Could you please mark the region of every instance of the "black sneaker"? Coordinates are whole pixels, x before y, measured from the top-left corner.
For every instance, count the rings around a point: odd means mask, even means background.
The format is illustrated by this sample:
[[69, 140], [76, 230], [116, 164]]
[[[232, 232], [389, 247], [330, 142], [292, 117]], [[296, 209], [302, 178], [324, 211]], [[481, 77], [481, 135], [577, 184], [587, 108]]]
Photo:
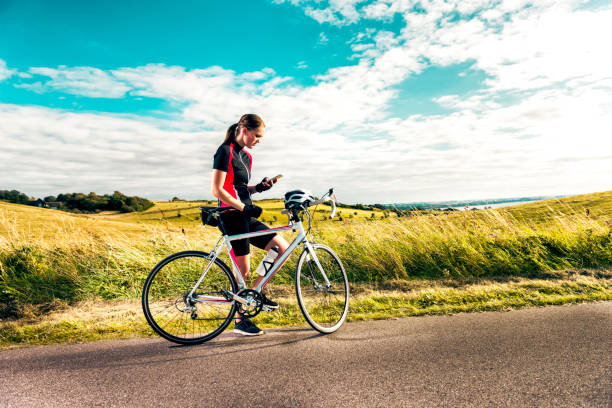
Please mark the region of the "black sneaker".
[[240, 322], [235, 324], [234, 332], [247, 336], [256, 336], [265, 333], [260, 329], [249, 319], [243, 317]]
[[263, 299], [263, 310], [268, 311], [272, 311], [278, 308], [279, 304], [270, 299], [266, 297], [264, 293], [260, 293]]

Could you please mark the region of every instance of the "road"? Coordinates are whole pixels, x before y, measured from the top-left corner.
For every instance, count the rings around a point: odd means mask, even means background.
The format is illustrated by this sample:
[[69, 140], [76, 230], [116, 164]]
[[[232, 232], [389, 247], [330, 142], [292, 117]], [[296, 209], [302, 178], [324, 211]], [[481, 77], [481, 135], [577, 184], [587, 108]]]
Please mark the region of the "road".
[[192, 347], [177, 347], [161, 339], [140, 339], [18, 349], [0, 353], [0, 406], [15, 407], [102, 406], [107, 407], [174, 406], [189, 407], [330, 407], [525, 406], [544, 407], [573, 406], [612, 407], [612, 302], [509, 311], [405, 318], [393, 320], [349, 323], [335, 334], [322, 336], [309, 329], [276, 329], [256, 338], [242, 338], [228, 332], [208, 343]]

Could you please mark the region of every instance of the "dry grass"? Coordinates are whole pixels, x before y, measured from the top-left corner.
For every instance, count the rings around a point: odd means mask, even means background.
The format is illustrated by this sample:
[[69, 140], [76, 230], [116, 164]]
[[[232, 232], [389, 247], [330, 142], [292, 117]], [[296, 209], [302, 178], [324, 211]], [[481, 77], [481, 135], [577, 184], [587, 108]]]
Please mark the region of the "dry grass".
[[[358, 303], [384, 303], [383, 298], [402, 298], [394, 307], [416, 313], [421, 309], [399, 305], [414, 302], [410, 296], [420, 297], [420, 290], [457, 287], [464, 284], [477, 285], [477, 280], [488, 279], [485, 285], [490, 293], [501, 293], [496, 285], [518, 285], [532, 281], [543, 287], [546, 280], [562, 281], [553, 271], [580, 268], [608, 269], [612, 264], [612, 191], [491, 210], [463, 212], [438, 212], [414, 213], [410, 216], [371, 221], [359, 217], [338, 222], [323, 221], [322, 213], [316, 213], [313, 238], [329, 245], [337, 252], [345, 265]], [[146, 326], [140, 326], [140, 313], [127, 305], [136, 304], [145, 278], [152, 267], [167, 255], [185, 249], [210, 250], [220, 235], [217, 229], [200, 225], [197, 209], [184, 208], [206, 203], [156, 203], [155, 207], [142, 214], [119, 214], [77, 215], [0, 202], [0, 315], [14, 331], [27, 321], [38, 322], [26, 325], [31, 328], [62, 324], [81, 337], [89, 330], [99, 334], [91, 336], [129, 336], [134, 335], [122, 321], [131, 321], [141, 334], [148, 333]], [[590, 294], [580, 292], [584, 285], [568, 287], [552, 301], [579, 301], [609, 298], [609, 276], [588, 276], [598, 281], [599, 288]], [[267, 200], [260, 203], [266, 210], [264, 218], [276, 216], [279, 224], [284, 220], [279, 200]], [[273, 282], [286, 287], [293, 283], [294, 255]], [[284, 319], [264, 321], [263, 324], [295, 324], [302, 321], [298, 312], [290, 307]], [[441, 297], [448, 302], [449, 309], [432, 304], [423, 310], [460, 310], [462, 306], [454, 305], [452, 291]], [[154, 212], [163, 210], [167, 213], [181, 209], [181, 217], [156, 218]], [[535, 301], [513, 300], [510, 305], [538, 304], [544, 296], [540, 292]], [[259, 262], [263, 251], [253, 251], [252, 268]], [[375, 317], [397, 312], [387, 310], [364, 315]], [[367, 285], [383, 292], [380, 297], [373, 290], [366, 291]], [[479, 302], [467, 302], [472, 308], [480, 310]], [[41, 328], [33, 337], [46, 338]], [[400, 286], [391, 289], [392, 282], [401, 282]], [[69, 310], [76, 314], [74, 318], [64, 314]], [[495, 300], [489, 299], [482, 304], [493, 305]], [[99, 326], [95, 323], [100, 315], [104, 315]], [[354, 308], [353, 319], [361, 312]], [[289, 300], [292, 295], [277, 294]], [[65, 338], [59, 331], [56, 340]], [[292, 234], [284, 234], [289, 241]]]

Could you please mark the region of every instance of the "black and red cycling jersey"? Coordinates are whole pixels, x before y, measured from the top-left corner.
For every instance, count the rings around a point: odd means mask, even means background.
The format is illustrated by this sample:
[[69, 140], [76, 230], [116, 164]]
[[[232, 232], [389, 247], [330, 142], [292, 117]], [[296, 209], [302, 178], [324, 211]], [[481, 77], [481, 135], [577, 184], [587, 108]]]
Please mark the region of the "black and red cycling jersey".
[[[223, 188], [226, 191], [233, 197], [245, 204], [252, 204], [251, 195], [247, 187], [251, 175], [252, 157], [244, 148], [234, 141], [223, 143], [217, 150], [214, 157], [213, 169], [216, 169], [227, 172]], [[230, 205], [219, 200], [219, 206], [228, 206]]]

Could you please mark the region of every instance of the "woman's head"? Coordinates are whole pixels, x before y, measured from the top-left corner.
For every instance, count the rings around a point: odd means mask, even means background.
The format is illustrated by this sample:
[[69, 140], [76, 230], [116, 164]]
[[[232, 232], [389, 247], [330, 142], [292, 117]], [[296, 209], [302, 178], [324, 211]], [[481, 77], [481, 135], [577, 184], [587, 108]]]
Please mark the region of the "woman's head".
[[263, 136], [265, 129], [265, 124], [259, 116], [255, 114], [246, 114], [241, 117], [239, 121], [228, 128], [226, 135], [225, 142], [234, 141], [244, 146], [251, 148], [257, 144]]

